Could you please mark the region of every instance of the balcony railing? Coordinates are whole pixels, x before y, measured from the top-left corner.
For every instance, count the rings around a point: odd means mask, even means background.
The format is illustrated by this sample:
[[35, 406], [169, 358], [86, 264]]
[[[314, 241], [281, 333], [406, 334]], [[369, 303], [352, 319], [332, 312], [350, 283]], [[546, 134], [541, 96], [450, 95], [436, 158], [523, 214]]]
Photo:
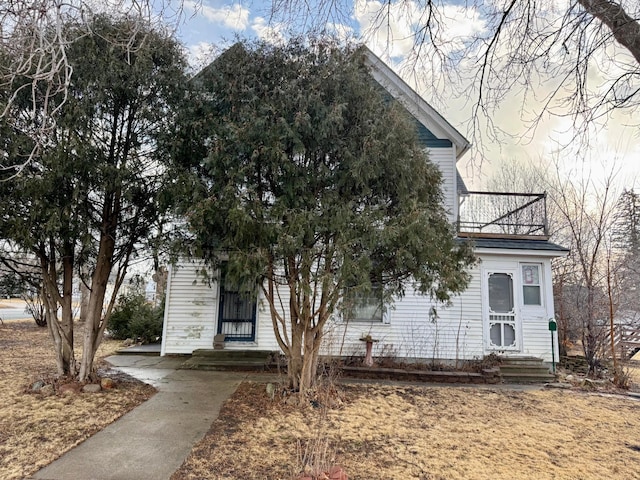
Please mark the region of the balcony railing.
[[548, 238], [548, 234], [546, 210], [546, 194], [531, 194], [469, 191], [459, 194], [458, 232], [461, 236], [498, 237], [541, 237]]

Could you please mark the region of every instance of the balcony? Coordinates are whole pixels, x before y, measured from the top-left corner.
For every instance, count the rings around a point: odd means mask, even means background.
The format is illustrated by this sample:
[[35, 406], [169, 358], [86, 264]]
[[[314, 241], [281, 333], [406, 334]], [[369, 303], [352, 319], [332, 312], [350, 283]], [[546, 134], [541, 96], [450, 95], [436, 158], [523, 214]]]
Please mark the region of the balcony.
[[458, 234], [462, 237], [491, 238], [532, 239], [545, 240], [549, 239], [548, 232], [546, 209], [546, 194], [534, 194], [467, 191], [459, 193], [458, 226]]

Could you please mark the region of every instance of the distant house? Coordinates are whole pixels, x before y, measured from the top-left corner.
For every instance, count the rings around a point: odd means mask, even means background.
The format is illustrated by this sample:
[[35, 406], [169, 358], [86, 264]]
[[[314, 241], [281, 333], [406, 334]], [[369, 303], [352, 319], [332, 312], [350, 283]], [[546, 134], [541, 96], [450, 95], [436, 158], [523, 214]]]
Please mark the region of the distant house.
[[[451, 221], [457, 224], [459, 238], [472, 238], [480, 263], [471, 271], [472, 279], [468, 288], [447, 307], [432, 304], [429, 298], [410, 291], [391, 306], [381, 304], [359, 309], [359, 314], [345, 322], [338, 313], [326, 330], [324, 354], [349, 355], [363, 353], [364, 345], [359, 339], [370, 334], [376, 341], [374, 354], [383, 352], [401, 358], [437, 359], [442, 361], [478, 359], [493, 353], [514, 356], [534, 356], [550, 362], [552, 358], [552, 345], [548, 321], [554, 317], [551, 259], [568, 254], [568, 250], [549, 241], [546, 223], [545, 195], [477, 192], [467, 190], [455, 166], [471, 145], [460, 133], [373, 53], [367, 51], [372, 77], [415, 118], [419, 136], [434, 163], [440, 168], [444, 181], [444, 197]], [[244, 350], [278, 350], [266, 301], [259, 296], [253, 301], [248, 301], [219, 281], [208, 285], [199, 279], [197, 272], [203, 265], [196, 259], [181, 262], [171, 268], [167, 285], [162, 354], [188, 354], [197, 349], [211, 349], [216, 334], [225, 333], [225, 348]]]

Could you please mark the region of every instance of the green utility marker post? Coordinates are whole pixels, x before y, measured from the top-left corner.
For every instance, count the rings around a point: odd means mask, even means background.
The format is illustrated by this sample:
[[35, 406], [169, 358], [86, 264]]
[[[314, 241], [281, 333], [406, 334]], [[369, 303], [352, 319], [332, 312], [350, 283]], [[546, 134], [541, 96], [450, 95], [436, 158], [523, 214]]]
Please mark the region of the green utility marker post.
[[556, 371], [555, 362], [555, 353], [554, 336], [554, 332], [557, 331], [557, 324], [554, 319], [550, 319], [549, 322], [549, 331], [551, 332], [552, 354], [552, 360], [553, 374], [555, 375]]

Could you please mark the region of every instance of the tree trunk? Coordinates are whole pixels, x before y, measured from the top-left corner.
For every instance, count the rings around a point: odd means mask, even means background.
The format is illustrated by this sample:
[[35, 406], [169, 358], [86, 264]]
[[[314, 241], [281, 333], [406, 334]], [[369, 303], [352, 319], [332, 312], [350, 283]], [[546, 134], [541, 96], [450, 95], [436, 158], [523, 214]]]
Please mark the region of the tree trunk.
[[153, 280], [156, 282], [154, 302], [154, 306], [158, 305], [163, 301], [166, 289], [167, 282], [168, 276], [168, 270], [162, 266], [158, 268], [153, 276]]
[[73, 291], [73, 268], [74, 264], [73, 251], [73, 246], [69, 244], [64, 246], [65, 255], [62, 260], [63, 268], [63, 282], [62, 289], [63, 293], [60, 300], [61, 310], [61, 325], [63, 326], [64, 338], [64, 346], [63, 353], [68, 370], [66, 373], [73, 377], [77, 372], [74, 351], [74, 325], [72, 297]]
[[79, 318], [80, 322], [84, 324], [86, 321], [88, 316], [89, 304], [90, 290], [83, 279], [81, 279], [80, 284], [81, 301], [80, 306], [80, 313]]
[[304, 330], [299, 321], [293, 320], [291, 322], [291, 344], [289, 350], [290, 354], [288, 360], [288, 367], [287, 372], [289, 387], [290, 388], [295, 391], [299, 391], [302, 386], [302, 375], [304, 360], [303, 354]]
[[300, 377], [300, 392], [303, 393], [315, 385], [317, 369], [317, 349], [315, 348], [315, 344], [312, 333], [308, 328], [305, 332], [303, 362]]
[[605, 24], [611, 31], [617, 42], [626, 48], [634, 57], [639, 64], [640, 62], [640, 23], [626, 12], [621, 4], [608, 0], [577, 0], [589, 14], [597, 18]]
[[[52, 240], [49, 254], [44, 248], [40, 249], [39, 255], [41, 260], [41, 270], [43, 278], [43, 300], [45, 307], [48, 328], [54, 344], [54, 350], [56, 357], [57, 372], [59, 376], [75, 376], [77, 369], [74, 353], [74, 333], [72, 299], [73, 265], [74, 261], [73, 254], [73, 246], [68, 244], [63, 247], [64, 254], [62, 260], [63, 277], [62, 296], [58, 288], [58, 283], [56, 267], [55, 248]], [[58, 306], [61, 306], [61, 317], [58, 319]]]
[[[619, 371], [615, 345], [615, 333], [614, 310], [614, 304], [612, 290], [610, 255], [607, 259], [607, 287], [608, 307], [610, 334], [610, 342], [614, 373], [615, 383], [618, 383], [620, 371]], [[622, 340], [622, 329], [621, 332], [621, 342]]]
[[[270, 259], [267, 278], [268, 288], [262, 288], [268, 300], [275, 335], [279, 345], [287, 357], [288, 363], [287, 371], [289, 388], [302, 393], [316, 385], [320, 349], [323, 336], [323, 329], [337, 302], [339, 287], [331, 287], [329, 281], [323, 281], [320, 303], [316, 310], [317, 290], [313, 284], [311, 272], [312, 261], [307, 260], [302, 268], [298, 268], [295, 258], [291, 257], [285, 260], [283, 269], [287, 278], [287, 285], [289, 297], [289, 319], [283, 318], [276, 310], [277, 284], [274, 280], [275, 274], [273, 259]], [[325, 257], [326, 267], [329, 271], [333, 256], [333, 249]], [[290, 336], [286, 334], [288, 324], [290, 328]], [[279, 332], [281, 327], [284, 333]]]
[[320, 346], [321, 341], [319, 336], [310, 328], [308, 329], [300, 330], [301, 335], [292, 335], [292, 340], [291, 353], [288, 360], [288, 378], [290, 388], [303, 394], [316, 385]]
[[62, 376], [68, 373], [68, 362], [65, 358], [63, 343], [63, 337], [57, 317], [57, 303], [47, 292], [47, 288], [43, 287], [43, 301], [45, 309], [45, 315], [47, 326], [53, 342], [58, 376]]
[[115, 240], [111, 236], [103, 234], [101, 237], [95, 270], [91, 280], [91, 292], [89, 298], [87, 318], [85, 325], [82, 360], [81, 358], [80, 371], [78, 377], [79, 381], [86, 381], [94, 376], [94, 367], [93, 365], [95, 354], [101, 342], [105, 326], [103, 319], [103, 309], [109, 277], [110, 277], [112, 266], [111, 260], [115, 246]]

